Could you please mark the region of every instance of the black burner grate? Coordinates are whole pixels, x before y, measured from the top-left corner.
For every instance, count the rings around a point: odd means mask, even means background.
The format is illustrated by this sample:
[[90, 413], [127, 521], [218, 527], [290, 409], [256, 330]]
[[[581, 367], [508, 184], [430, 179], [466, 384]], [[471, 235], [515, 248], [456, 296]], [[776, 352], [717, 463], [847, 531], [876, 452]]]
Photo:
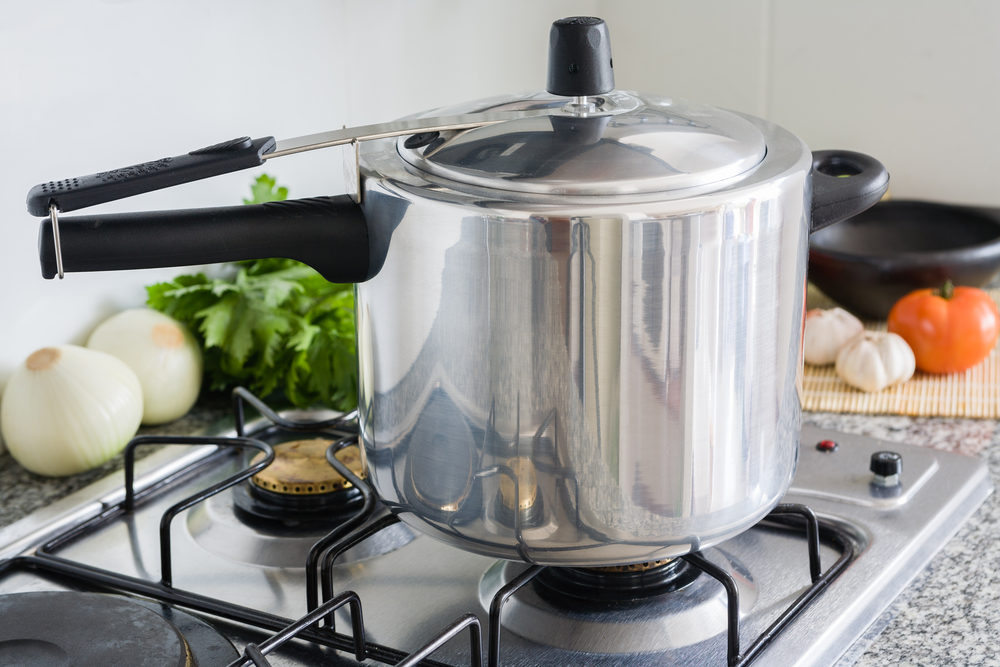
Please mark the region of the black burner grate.
[[[0, 561], [0, 578], [16, 572], [30, 572], [71, 582], [74, 587], [133, 594], [276, 634], [246, 644], [243, 655], [233, 665], [268, 665], [266, 656], [293, 637], [353, 654], [358, 661], [369, 659], [392, 665], [441, 665], [428, 657], [439, 648], [468, 628], [472, 665], [482, 665], [482, 635], [480, 618], [472, 611], [458, 617], [420, 649], [410, 654], [366, 640], [361, 599], [351, 590], [335, 595], [332, 571], [339, 555], [400, 521], [376, 497], [373, 489], [333, 456], [337, 451], [357, 442], [356, 414], [323, 421], [299, 421], [283, 418], [246, 390], [236, 389], [233, 395], [237, 437], [229, 438], [145, 436], [134, 439], [125, 450], [125, 500], [105, 508], [98, 515], [59, 534], [30, 554]], [[251, 405], [276, 427], [294, 432], [325, 432], [334, 440], [326, 455], [328, 462], [360, 491], [363, 499], [358, 510], [313, 546], [308, 555], [306, 566], [307, 615], [295, 621], [172, 586], [170, 522], [181, 512], [255, 474], [270, 462], [273, 453], [268, 445], [246, 434], [245, 404]], [[137, 493], [134, 488], [135, 447], [165, 444], [197, 446], [213, 445], [225, 449], [254, 449], [265, 452], [265, 459], [171, 506], [160, 518], [161, 577], [159, 581], [133, 577], [62, 558], [54, 552], [83, 535], [133, 512], [136, 506], [161, 490], [159, 484]], [[766, 524], [788, 530], [805, 530], [812, 584], [741, 654], [738, 588], [731, 576], [697, 553], [681, 557], [689, 572], [702, 571], [720, 581], [727, 591], [728, 609], [727, 664], [748, 665], [790, 622], [835, 579], [857, 554], [851, 536], [834, 522], [818, 520], [809, 508], [799, 505], [779, 505], [765, 520]], [[488, 666], [500, 666], [501, 632], [500, 615], [506, 601], [548, 568], [531, 565], [498, 591], [490, 606], [486, 636]], [[337, 632], [333, 620], [333, 611], [348, 605], [352, 626], [350, 636]], [[818, 551], [821, 539], [837, 548], [841, 556], [823, 572]]]

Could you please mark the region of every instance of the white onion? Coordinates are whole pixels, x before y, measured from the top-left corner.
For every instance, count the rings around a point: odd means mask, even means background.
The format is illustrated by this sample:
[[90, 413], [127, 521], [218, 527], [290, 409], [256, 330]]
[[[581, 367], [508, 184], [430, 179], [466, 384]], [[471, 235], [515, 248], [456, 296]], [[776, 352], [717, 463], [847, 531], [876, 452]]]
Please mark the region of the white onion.
[[134, 309], [120, 312], [100, 324], [91, 335], [87, 343], [89, 348], [109, 353], [123, 361], [134, 371], [142, 386], [144, 406], [143, 424], [161, 424], [179, 418], [188, 412], [197, 400], [202, 380], [202, 355], [197, 342], [183, 325], [165, 314], [149, 309]]
[[137, 378], [128, 366], [111, 355], [73, 345], [62, 345], [39, 349], [14, 371], [8, 382], [0, 407], [0, 426], [10, 454], [26, 469], [41, 475], [60, 476], [75, 474], [103, 464], [120, 452], [137, 431], [143, 411], [141, 387]]

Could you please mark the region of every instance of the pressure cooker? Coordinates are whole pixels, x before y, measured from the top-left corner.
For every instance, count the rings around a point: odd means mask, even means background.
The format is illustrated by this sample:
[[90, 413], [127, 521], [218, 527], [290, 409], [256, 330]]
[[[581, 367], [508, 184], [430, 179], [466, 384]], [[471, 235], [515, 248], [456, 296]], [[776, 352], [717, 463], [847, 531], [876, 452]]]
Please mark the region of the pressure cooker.
[[[241, 138], [171, 158], [37, 186], [28, 195], [28, 210], [39, 217], [42, 274], [199, 264], [276, 256], [302, 260], [331, 281], [355, 283], [361, 438], [369, 472], [381, 499], [409, 525], [448, 543], [480, 554], [550, 565], [599, 566], [668, 558], [712, 545], [750, 527], [773, 507], [790, 486], [798, 450], [807, 240], [810, 232], [858, 213], [878, 201], [889, 179], [876, 159], [848, 151], [811, 152], [798, 137], [763, 119], [679, 99], [615, 89], [607, 25], [598, 18], [573, 17], [552, 24], [546, 92], [479, 100], [394, 121], [287, 140]], [[234, 207], [66, 217], [61, 212], [260, 164], [275, 157], [346, 144], [355, 173], [347, 195]]]

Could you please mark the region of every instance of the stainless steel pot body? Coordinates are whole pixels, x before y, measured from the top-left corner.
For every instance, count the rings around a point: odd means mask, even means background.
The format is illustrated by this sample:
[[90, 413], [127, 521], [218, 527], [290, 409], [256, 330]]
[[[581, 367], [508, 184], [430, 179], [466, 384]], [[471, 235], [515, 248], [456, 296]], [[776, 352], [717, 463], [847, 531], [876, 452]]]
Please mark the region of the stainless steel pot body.
[[811, 154], [801, 141], [778, 127], [753, 119], [767, 139], [768, 155], [751, 175], [708, 192], [680, 191], [665, 197], [512, 197], [485, 190], [452, 190], [400, 161], [395, 140], [372, 141], [361, 154], [363, 205], [373, 243], [381, 248], [385, 261], [374, 278], [357, 286], [361, 429], [370, 472], [380, 494], [408, 524], [456, 546], [492, 556], [553, 565], [592, 566], [666, 558], [703, 548], [748, 528], [771, 509], [788, 488], [795, 468], [800, 420], [801, 339], [809, 218]]
[[[333, 282], [356, 282], [361, 429], [368, 466], [381, 498], [409, 524], [457, 546], [493, 556], [557, 565], [619, 564], [670, 557], [708, 546], [751, 526], [774, 506], [790, 484], [796, 460], [807, 235], [863, 210], [883, 196], [889, 177], [876, 159], [843, 151], [810, 152], [794, 135], [759, 119], [678, 100], [615, 90], [607, 30], [600, 18], [572, 17], [552, 24], [547, 93], [481, 100], [397, 121], [283, 140], [242, 138], [145, 164], [35, 186], [27, 195], [28, 210], [41, 217], [39, 251], [43, 274], [197, 264], [274, 256], [302, 260]], [[259, 164], [264, 160], [351, 142], [357, 197], [321, 197], [258, 205], [59, 218], [59, 213]]]

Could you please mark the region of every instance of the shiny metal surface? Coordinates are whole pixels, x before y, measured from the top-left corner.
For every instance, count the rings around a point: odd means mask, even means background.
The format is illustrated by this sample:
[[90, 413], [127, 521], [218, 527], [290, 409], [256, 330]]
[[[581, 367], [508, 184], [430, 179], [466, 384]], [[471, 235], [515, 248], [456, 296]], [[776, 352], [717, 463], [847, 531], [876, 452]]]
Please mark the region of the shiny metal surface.
[[742, 175], [759, 164], [768, 149], [758, 128], [738, 114], [674, 99], [644, 98], [618, 92], [627, 101], [614, 105], [598, 103], [591, 108], [574, 102], [551, 115], [520, 118], [460, 132], [450, 132], [420, 148], [407, 149], [402, 140], [398, 144], [399, 154], [411, 165], [445, 179], [497, 189], [555, 195], [615, 195], [669, 191], [718, 183]]
[[[802, 430], [799, 469], [784, 502], [807, 502], [819, 516], [841, 523], [861, 548], [857, 559], [755, 661], [754, 666], [831, 666], [880, 614], [991, 491], [986, 466], [978, 460], [925, 448], [809, 428]], [[699, 578], [686, 595], [700, 604], [700, 613], [665, 599], [604, 613], [579, 611], [549, 615], [529, 589], [515, 594], [502, 616], [501, 664], [507, 667], [527, 667], [541, 664], [636, 665], [725, 665], [725, 644], [718, 596]], [[405, 651], [416, 650], [459, 615], [473, 611], [486, 624], [485, 596], [498, 573], [523, 567], [447, 547], [422, 535], [401, 547], [371, 558], [337, 565], [334, 575], [336, 591], [355, 590], [361, 598], [368, 638]], [[744, 645], [770, 624], [777, 613], [809, 583], [804, 540], [795, 532], [757, 527], [706, 550], [705, 557], [736, 575], [744, 595], [740, 611]], [[182, 516], [175, 533], [177, 586], [290, 617], [304, 615], [304, 568], [254, 565], [207, 550], [190, 534], [190, 523]], [[157, 576], [157, 529], [162, 511], [180, 498], [232, 473], [233, 457], [215, 458], [201, 477], [178, 479], [128, 521], [120, 520], [59, 550], [59, 556], [155, 580]], [[64, 528], [100, 512], [103, 504], [120, 500], [121, 475], [113, 475], [60, 504], [0, 530], [0, 559], [30, 550], [61, 524]], [[902, 486], [924, 480], [915, 491], [891, 507], [874, 503], [867, 463], [871, 453], [884, 448], [901, 453], [906, 463]], [[351, 658], [296, 643], [267, 659], [274, 665], [356, 664]], [[22, 574], [0, 579], [0, 592], [60, 589], [60, 583]], [[446, 645], [433, 659], [456, 665], [468, 663], [468, 643], [463, 636]], [[264, 635], [240, 627], [221, 626], [239, 650]], [[157, 455], [149, 470], [174, 477], [179, 467]], [[822, 439], [836, 439], [841, 445], [834, 454], [818, 453], [813, 444]], [[544, 629], [526, 628], [519, 614], [527, 604]], [[666, 634], [644, 642], [635, 628], [661, 626]], [[824, 544], [821, 553], [825, 568], [837, 557], [837, 552]], [[573, 641], [595, 650], [582, 655], [574, 650]], [[693, 642], [683, 628], [697, 628]], [[337, 627], [349, 627], [343, 613]], [[177, 457], [179, 450], [163, 454]]]
[[64, 272], [58, 216], [58, 209], [53, 203], [49, 208], [49, 214], [52, 226], [53, 240], [53, 251], [56, 262], [56, 274], [60, 280], [64, 279]]
[[[330, 529], [296, 530], [281, 531], [251, 528], [235, 514], [232, 493], [225, 493], [211, 498], [191, 509], [186, 516], [186, 533], [202, 550], [226, 561], [269, 567], [300, 568], [304, 566], [310, 549], [317, 541], [328, 533]], [[414, 533], [406, 525], [398, 524], [344, 554], [343, 563], [367, 559], [401, 547], [413, 539]]]
[[[800, 469], [809, 474], [800, 483], [798, 474], [783, 502], [806, 502], [822, 517], [834, 519], [851, 533], [861, 555], [846, 570], [753, 664], [766, 667], [821, 667], [831, 665], [896, 596], [991, 491], [986, 467], [978, 460], [932, 450], [809, 428], [801, 434]], [[653, 605], [623, 606], [610, 613], [576, 610], [547, 613], [531, 589], [515, 594], [504, 613], [501, 663], [506, 667], [527, 667], [540, 664], [639, 665], [725, 665], [724, 605], [700, 579], [688, 595], [704, 605], [695, 621], [687, 604], [669, 597]], [[746, 596], [741, 602], [742, 646], [762, 632], [789, 601], [809, 584], [803, 539], [797, 533], [756, 527], [706, 550], [706, 556], [735, 576]], [[378, 621], [397, 625], [399, 641], [415, 648], [476, 602], [485, 623], [484, 590], [496, 587], [491, 580], [499, 568], [522, 568], [517, 564], [498, 564], [456, 551], [445, 563], [433, 557], [425, 539], [414, 540], [412, 553], [425, 553], [426, 567], [407, 586], [417, 596], [433, 596], [433, 611], [441, 615], [436, 623], [406, 619], [402, 613]], [[866, 462], [872, 451], [888, 448], [901, 452], [907, 464], [906, 484], [930, 476], [904, 503], [890, 508], [865, 502], [873, 496]], [[376, 583], [382, 577], [389, 578], [390, 564], [378, 560], [363, 583], [358, 579], [342, 584], [361, 591], [366, 600], [383, 600], [382, 609], [393, 607], [398, 585]], [[466, 644], [457, 640], [435, 657], [452, 665], [468, 660]], [[815, 442], [832, 438], [842, 445], [833, 457], [816, 451]], [[632, 629], [660, 622], [668, 637], [643, 635]], [[824, 543], [820, 554], [826, 568], [839, 553]], [[531, 605], [535, 628], [520, 615]], [[695, 627], [693, 642], [681, 629]], [[666, 619], [655, 620], [654, 606]], [[403, 559], [406, 549], [394, 554]]]
[[[651, 203], [625, 197], [549, 198], [541, 205], [533, 193], [505, 193], [429, 178], [399, 160], [394, 141], [370, 142], [363, 147], [364, 207], [381, 268], [375, 278], [357, 286], [362, 432], [372, 476], [381, 495], [412, 525], [454, 545], [488, 555], [547, 564], [604, 565], [663, 558], [713, 544], [750, 526], [780, 499], [793, 474], [800, 411], [798, 387], [811, 156], [800, 140], [772, 125], [748, 119], [767, 141], [768, 155], [748, 177], [712, 193]], [[524, 497], [519, 485], [535, 483], [535, 506], [512, 508], [505, 498]], [[508, 462], [514, 457], [530, 460], [534, 477], [522, 476]], [[502, 493], [502, 485], [518, 486], [517, 493]]]
[[593, 105], [573, 101], [567, 102], [567, 98], [541, 94], [525, 97], [480, 100], [474, 103], [475, 111], [456, 107], [437, 116], [425, 114], [386, 122], [327, 131], [277, 141], [274, 150], [260, 157], [265, 160], [308, 151], [385, 138], [428, 132], [465, 130], [521, 118], [554, 114], [584, 115], [591, 110], [609, 114], [631, 111], [638, 103], [634, 96], [614, 91], [600, 97]]
[[274, 150], [261, 156], [262, 161], [308, 151], [339, 146], [358, 142], [418, 133], [451, 130], [462, 130], [506, 121], [523, 116], [545, 113], [544, 111], [523, 110], [515, 112], [503, 112], [495, 114], [486, 113], [471, 115], [457, 115], [434, 118], [425, 117], [393, 121], [322, 132], [278, 141]]

